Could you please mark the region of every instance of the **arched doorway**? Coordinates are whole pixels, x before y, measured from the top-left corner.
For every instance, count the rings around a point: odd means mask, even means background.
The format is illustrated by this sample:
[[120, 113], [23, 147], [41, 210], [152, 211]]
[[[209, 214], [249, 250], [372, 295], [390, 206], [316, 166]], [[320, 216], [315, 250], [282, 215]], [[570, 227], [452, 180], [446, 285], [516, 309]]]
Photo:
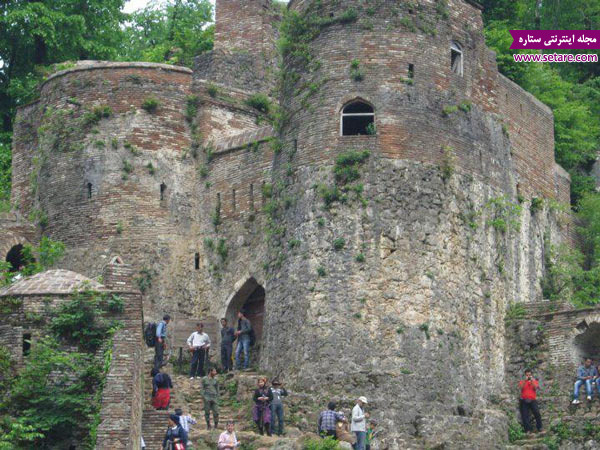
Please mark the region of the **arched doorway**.
[[9, 251], [6, 256], [6, 261], [11, 264], [10, 272], [14, 272], [18, 271], [20, 267], [25, 265], [25, 259], [22, 254], [23, 248], [23, 244], [17, 244], [12, 247]]
[[577, 328], [581, 327], [586, 330], [574, 337], [573, 343], [574, 349], [577, 356], [577, 360], [580, 362], [583, 358], [590, 357], [595, 362], [600, 361], [600, 323], [596, 322], [593, 322], [589, 324], [584, 321]]
[[244, 310], [246, 317], [251, 323], [255, 333], [256, 341], [250, 352], [251, 356], [250, 361], [250, 365], [256, 365], [260, 360], [260, 352], [262, 344], [263, 328], [265, 309], [265, 289], [257, 282], [255, 278], [251, 277], [238, 289], [229, 302], [225, 316], [230, 324], [236, 329], [238, 325], [238, 319], [237, 315], [240, 310]]

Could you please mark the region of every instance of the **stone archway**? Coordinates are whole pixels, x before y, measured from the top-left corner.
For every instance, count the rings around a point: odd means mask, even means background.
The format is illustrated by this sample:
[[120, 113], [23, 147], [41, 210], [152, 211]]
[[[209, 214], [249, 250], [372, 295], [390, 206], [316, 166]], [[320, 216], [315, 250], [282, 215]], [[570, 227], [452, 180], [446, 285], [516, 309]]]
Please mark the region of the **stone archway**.
[[229, 300], [225, 316], [233, 328], [237, 329], [238, 320], [237, 315], [239, 311], [243, 309], [248, 320], [250, 320], [256, 336], [256, 342], [251, 351], [251, 364], [255, 364], [260, 361], [260, 351], [262, 346], [263, 328], [265, 312], [265, 289], [257, 281], [254, 277], [249, 277], [237, 290]]
[[587, 357], [592, 358], [592, 359], [596, 365], [600, 360], [600, 322], [588, 322], [584, 320], [577, 327], [579, 333], [572, 339], [573, 351], [578, 363]]
[[5, 259], [6, 262], [10, 263], [11, 267], [10, 266], [9, 272], [14, 272], [18, 271], [20, 267], [25, 265], [26, 261], [23, 255], [23, 245], [19, 243], [11, 247], [7, 253]]

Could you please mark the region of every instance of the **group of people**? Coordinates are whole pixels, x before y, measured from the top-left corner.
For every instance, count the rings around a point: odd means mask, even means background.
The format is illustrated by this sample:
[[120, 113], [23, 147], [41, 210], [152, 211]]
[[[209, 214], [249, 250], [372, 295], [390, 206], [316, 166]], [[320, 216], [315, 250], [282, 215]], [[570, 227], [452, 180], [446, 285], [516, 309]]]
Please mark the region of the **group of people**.
[[[329, 437], [352, 444], [355, 450], [368, 450], [374, 432], [375, 422], [369, 420], [369, 414], [363, 410], [368, 403], [366, 397], [359, 397], [353, 409], [350, 424], [343, 414], [336, 411], [336, 403], [330, 402], [327, 410], [321, 412], [318, 421], [318, 432], [323, 437]], [[209, 367], [207, 375], [204, 368], [211, 345], [211, 339], [203, 330], [203, 323], [196, 323], [196, 329], [186, 341], [191, 357], [189, 379], [201, 378], [202, 399], [207, 429], [217, 428], [219, 424], [219, 388], [216, 367]], [[267, 378], [259, 377], [253, 396], [252, 417], [259, 433], [270, 436], [274, 433], [281, 436], [284, 432], [284, 398], [289, 394], [279, 379], [273, 379], [269, 387]], [[224, 374], [233, 370], [233, 344], [237, 340], [235, 355], [236, 370], [248, 369], [249, 364], [252, 330], [252, 325], [245, 315], [244, 311], [239, 311], [237, 329], [229, 326], [226, 318], [221, 318], [221, 361]], [[167, 328], [171, 318], [166, 314], [156, 327], [155, 353], [154, 364], [151, 374], [152, 378], [152, 405], [159, 410], [168, 410], [170, 406], [170, 390], [174, 387], [169, 375], [160, 370], [164, 365], [164, 352], [166, 348]], [[175, 414], [169, 414], [168, 425], [162, 447], [174, 450], [183, 450], [187, 448], [190, 425], [196, 424], [195, 419], [176, 408]], [[219, 437], [218, 446], [220, 450], [232, 450], [240, 445], [235, 433], [233, 422], [228, 422], [225, 429]], [[211, 412], [213, 421], [211, 425]]]
[[[519, 406], [523, 427], [526, 433], [532, 432], [531, 413], [535, 420], [536, 428], [537, 432], [542, 432], [542, 420], [537, 401], [537, 393], [540, 387], [539, 381], [534, 377], [531, 369], [526, 369], [524, 373], [525, 378], [519, 382], [520, 396]], [[592, 363], [592, 359], [588, 357], [584, 359], [583, 363], [577, 370], [573, 393], [572, 404], [577, 405], [581, 403], [580, 398], [580, 389], [584, 384], [586, 389], [586, 397], [588, 401], [592, 401], [593, 387], [595, 386], [600, 397], [600, 377], [598, 369]]]
[[[221, 327], [221, 361], [223, 369], [227, 372], [233, 370], [233, 363], [232, 358], [234, 341], [238, 340], [235, 353], [236, 369], [249, 369], [250, 351], [253, 332], [252, 325], [245, 315], [245, 311], [241, 310], [237, 313], [238, 318], [236, 330], [228, 324], [228, 320], [224, 318], [220, 319]], [[188, 349], [191, 354], [190, 378], [204, 377], [204, 364], [207, 359], [211, 344], [210, 336], [203, 331], [203, 323], [196, 323], [196, 329], [187, 340]], [[164, 366], [164, 353], [167, 346], [167, 328], [171, 318], [167, 313], [156, 327], [154, 369], [158, 370]], [[244, 358], [242, 363], [242, 353]]]

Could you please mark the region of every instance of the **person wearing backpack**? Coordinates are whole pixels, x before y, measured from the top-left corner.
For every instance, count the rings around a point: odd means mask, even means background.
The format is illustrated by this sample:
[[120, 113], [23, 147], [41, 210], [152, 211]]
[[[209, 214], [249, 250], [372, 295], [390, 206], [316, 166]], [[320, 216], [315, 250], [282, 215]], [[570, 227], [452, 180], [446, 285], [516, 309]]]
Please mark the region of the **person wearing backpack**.
[[167, 326], [170, 321], [170, 316], [167, 314], [165, 314], [162, 321], [157, 324], [156, 331], [155, 355], [154, 362], [154, 369], [160, 369], [163, 365], [163, 359], [164, 351], [166, 347]]
[[235, 332], [238, 342], [235, 355], [236, 363], [236, 369], [241, 371], [241, 353], [244, 352], [244, 369], [248, 369], [250, 356], [249, 353], [251, 342], [251, 335], [253, 332], [250, 321], [245, 316], [245, 312], [242, 310], [238, 312], [238, 320], [237, 331]]

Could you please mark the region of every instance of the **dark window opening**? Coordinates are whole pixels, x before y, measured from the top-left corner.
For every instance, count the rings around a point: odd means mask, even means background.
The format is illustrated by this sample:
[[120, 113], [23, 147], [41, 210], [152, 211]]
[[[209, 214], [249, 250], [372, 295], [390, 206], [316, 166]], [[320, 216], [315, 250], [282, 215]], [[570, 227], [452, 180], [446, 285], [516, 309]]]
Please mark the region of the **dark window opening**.
[[26, 356], [30, 354], [31, 346], [31, 334], [29, 333], [25, 333], [23, 334], [22, 343], [22, 352], [23, 356]]
[[235, 211], [236, 209], [236, 190], [234, 189], [232, 189], [232, 210]]
[[341, 120], [341, 135], [345, 136], [360, 135], [370, 135], [375, 134], [374, 119], [374, 111], [372, 107], [366, 103], [358, 101], [347, 105], [342, 111]]
[[200, 268], [200, 255], [199, 253], [195, 253], [195, 270], [199, 270]]
[[451, 70], [459, 75], [463, 76], [463, 54], [461, 46], [456, 42], [452, 42], [451, 47]]
[[254, 191], [253, 184], [250, 184], [249, 193], [250, 200], [249, 198], [250, 206], [250, 210], [253, 211], [254, 211]]
[[261, 185], [261, 197], [262, 205], [264, 206], [266, 202], [265, 189], [266, 183], [263, 181]]
[[298, 144], [298, 140], [296, 139], [294, 139], [293, 142], [293, 150], [295, 154], [297, 151]]
[[90, 199], [92, 198], [92, 183], [87, 183], [87, 198]]
[[161, 183], [160, 188], [160, 199], [161, 201], [164, 200], [165, 192], [167, 187], [165, 183]]
[[408, 77], [409, 79], [413, 79], [414, 77], [414, 66], [413, 64], [409, 64], [408, 69]]
[[523, 106], [521, 102], [520, 107], [520, 114], [523, 114]]
[[10, 249], [5, 259], [11, 266], [8, 272], [16, 272], [20, 270], [24, 267], [26, 262], [22, 252], [23, 250], [23, 244], [17, 244]]

